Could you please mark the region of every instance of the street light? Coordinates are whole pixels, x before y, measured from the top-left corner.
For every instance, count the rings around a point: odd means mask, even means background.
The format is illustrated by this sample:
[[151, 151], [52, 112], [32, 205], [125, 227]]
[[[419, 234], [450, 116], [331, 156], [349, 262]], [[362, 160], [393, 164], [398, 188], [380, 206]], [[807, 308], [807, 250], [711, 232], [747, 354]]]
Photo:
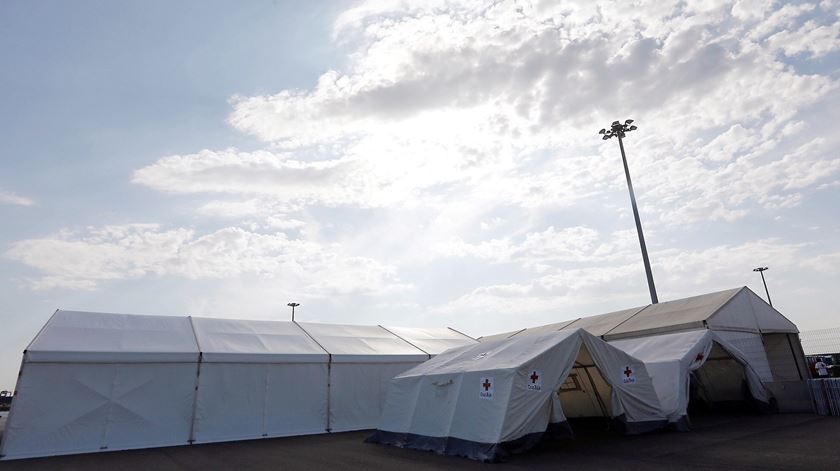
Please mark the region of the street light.
[[633, 131], [638, 128], [632, 125], [633, 119], [628, 119], [622, 124], [618, 121], [614, 121], [609, 129], [602, 129], [598, 132], [603, 136], [602, 140], [607, 140], [614, 136], [618, 138], [628, 188], [640, 245], [652, 304], [657, 304], [658, 300], [643, 233], [629, 171], [622, 140], [627, 132]]
[[752, 269], [754, 272], [758, 272], [761, 274], [762, 282], [763, 282], [768, 301], [768, 302], [772, 308], [772, 300], [770, 299], [769, 290], [768, 290], [765, 278], [763, 274], [764, 271], [768, 270], [768, 267], [760, 267]]
[[291, 319], [293, 323], [295, 321], [294, 317], [295, 313], [295, 307], [299, 306], [300, 305], [299, 303], [291, 302], [286, 305], [292, 308], [292, 317]]

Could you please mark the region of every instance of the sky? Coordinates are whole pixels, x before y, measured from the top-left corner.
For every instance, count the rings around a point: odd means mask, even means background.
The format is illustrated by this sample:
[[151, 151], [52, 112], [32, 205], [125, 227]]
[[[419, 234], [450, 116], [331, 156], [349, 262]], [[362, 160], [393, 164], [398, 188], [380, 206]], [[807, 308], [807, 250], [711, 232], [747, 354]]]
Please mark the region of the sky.
[[602, 141], [597, 131], [615, 120], [634, 119], [637, 127], [624, 141], [660, 301], [742, 286], [766, 296], [755, 267], [763, 265], [774, 305], [803, 330], [840, 326], [836, 295], [840, 280], [840, 53], [840, 2], [705, 1], [681, 2], [260, 1], [127, 2], [38, 0], [0, 2], [0, 367], [0, 389], [13, 389], [22, 351], [56, 309], [260, 319], [289, 319], [288, 301], [299, 302], [297, 320], [337, 323], [451, 327], [478, 336], [648, 304], [649, 296], [617, 141]]

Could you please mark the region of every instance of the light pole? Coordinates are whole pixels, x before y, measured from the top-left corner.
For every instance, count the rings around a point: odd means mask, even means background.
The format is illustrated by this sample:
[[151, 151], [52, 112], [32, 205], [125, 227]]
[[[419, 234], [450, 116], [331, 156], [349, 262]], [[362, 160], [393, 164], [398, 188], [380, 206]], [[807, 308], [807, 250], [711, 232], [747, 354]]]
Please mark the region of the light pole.
[[640, 245], [652, 304], [657, 304], [658, 300], [643, 233], [629, 171], [622, 140], [627, 132], [636, 130], [637, 126], [632, 126], [633, 120], [628, 118], [623, 125], [618, 121], [614, 121], [609, 129], [600, 129], [599, 134], [603, 135], [602, 139], [607, 140], [614, 136], [618, 138], [628, 188]]
[[299, 303], [291, 302], [286, 305], [292, 308], [292, 315], [291, 319], [293, 323], [295, 320], [294, 316], [295, 314], [295, 307], [299, 306], [300, 305]]
[[752, 270], [755, 272], [759, 272], [761, 276], [762, 280], [765, 290], [767, 296], [768, 302], [772, 308], [772, 301], [770, 297], [765, 278], [763, 272], [769, 269], [768, 267], [759, 267]]

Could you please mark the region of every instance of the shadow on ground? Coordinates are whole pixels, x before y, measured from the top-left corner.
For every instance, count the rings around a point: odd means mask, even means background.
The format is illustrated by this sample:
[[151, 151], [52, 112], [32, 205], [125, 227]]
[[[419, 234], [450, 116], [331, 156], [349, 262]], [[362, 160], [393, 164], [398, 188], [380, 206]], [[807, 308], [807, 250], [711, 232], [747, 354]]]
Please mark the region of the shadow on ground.
[[547, 443], [525, 454], [514, 456], [501, 464], [484, 464], [465, 459], [362, 443], [371, 432], [357, 432], [127, 451], [0, 462], [0, 471], [61, 469], [66, 470], [221, 470], [242, 469], [265, 470], [298, 470], [327, 469], [368, 470], [474, 469], [492, 467], [499, 469], [530, 469], [548, 467], [564, 467], [580, 469], [737, 469], [840, 469], [840, 419], [806, 414], [783, 414], [766, 416], [710, 416], [696, 419], [691, 433], [663, 432], [630, 437], [616, 435], [597, 427], [589, 427], [574, 440]]

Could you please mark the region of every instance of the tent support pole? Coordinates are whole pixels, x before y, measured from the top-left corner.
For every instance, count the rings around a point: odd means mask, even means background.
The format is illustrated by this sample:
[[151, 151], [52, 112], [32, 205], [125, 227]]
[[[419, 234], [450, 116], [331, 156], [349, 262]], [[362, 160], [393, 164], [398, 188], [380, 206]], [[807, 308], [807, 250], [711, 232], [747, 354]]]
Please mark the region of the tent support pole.
[[413, 347], [427, 355], [430, 360], [432, 356], [432, 355], [419, 347], [408, 340], [391, 331], [385, 327], [381, 325], [378, 325], [378, 327], [382, 328], [382, 329], [407, 343]]
[[190, 324], [199, 353], [197, 365], [194, 392], [193, 396], [192, 415], [190, 426], [190, 433], [188, 439], [188, 444], [192, 445], [195, 441], [195, 428], [197, 416], [197, 405], [199, 384], [201, 366], [203, 362], [203, 353], [196, 334], [192, 316], [188, 316]]
[[797, 370], [800, 380], [804, 380], [800, 365], [799, 359], [795, 351], [793, 344], [791, 340], [791, 333], [785, 333], [786, 338], [792, 355], [792, 358], [796, 366]]
[[326, 432], [331, 434], [331, 424], [330, 420], [331, 412], [331, 373], [332, 355], [328, 353], [328, 362], [327, 366], [328, 370], [327, 381], [327, 390], [326, 413]]
[[300, 329], [328, 355], [327, 372], [326, 411], [326, 425], [325, 430], [327, 433], [331, 433], [330, 412], [331, 414], [331, 376], [332, 354], [322, 345], [305, 329], [300, 324], [295, 321], [291, 321]]
[[197, 365], [194, 392], [193, 396], [192, 415], [188, 444], [192, 445], [195, 441], [195, 428], [197, 416], [197, 402], [198, 398], [199, 382], [201, 366], [203, 361], [203, 353], [199, 351], [199, 356]]

